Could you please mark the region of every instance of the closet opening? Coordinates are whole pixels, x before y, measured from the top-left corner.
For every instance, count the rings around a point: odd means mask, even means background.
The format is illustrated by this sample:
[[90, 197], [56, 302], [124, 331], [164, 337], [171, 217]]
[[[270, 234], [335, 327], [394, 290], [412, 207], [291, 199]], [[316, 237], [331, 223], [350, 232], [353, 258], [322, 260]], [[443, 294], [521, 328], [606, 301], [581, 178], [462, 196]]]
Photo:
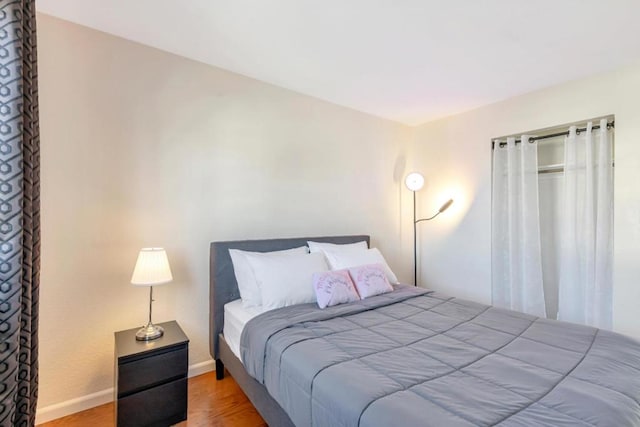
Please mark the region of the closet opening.
[[[538, 315], [543, 313], [549, 318], [565, 320], [607, 328], [611, 327], [612, 286], [613, 220], [614, 117], [610, 116], [495, 139], [492, 143], [493, 150], [492, 227], [492, 267], [494, 303]], [[536, 215], [527, 214], [526, 209], [538, 211]]]

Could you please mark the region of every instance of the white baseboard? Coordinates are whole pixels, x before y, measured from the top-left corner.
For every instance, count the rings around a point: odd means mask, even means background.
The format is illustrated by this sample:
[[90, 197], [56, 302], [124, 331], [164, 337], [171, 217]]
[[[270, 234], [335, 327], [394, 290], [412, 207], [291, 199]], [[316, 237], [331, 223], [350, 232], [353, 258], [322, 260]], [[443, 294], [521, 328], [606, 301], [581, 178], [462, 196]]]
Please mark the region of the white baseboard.
[[35, 424], [40, 424], [78, 412], [97, 406], [112, 402], [114, 397], [114, 388], [110, 388], [104, 390], [44, 407], [37, 409]]
[[[78, 412], [82, 411], [114, 401], [114, 388], [109, 388], [97, 392], [37, 409], [36, 416], [36, 424], [40, 424]], [[215, 370], [215, 361], [209, 360], [189, 366], [188, 373], [189, 378], [200, 375]]]
[[188, 376], [189, 378], [207, 373], [215, 370], [215, 363], [213, 359], [195, 364], [189, 366], [188, 371]]

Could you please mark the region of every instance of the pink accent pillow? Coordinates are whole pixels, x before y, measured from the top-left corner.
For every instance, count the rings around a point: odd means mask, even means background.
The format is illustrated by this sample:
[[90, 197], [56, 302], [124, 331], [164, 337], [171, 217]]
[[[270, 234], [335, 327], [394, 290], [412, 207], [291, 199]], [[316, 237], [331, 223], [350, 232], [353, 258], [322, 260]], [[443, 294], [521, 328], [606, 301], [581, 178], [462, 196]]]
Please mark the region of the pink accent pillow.
[[316, 295], [318, 306], [322, 309], [328, 306], [351, 302], [358, 301], [360, 298], [356, 290], [347, 270], [337, 270], [318, 273], [313, 274], [313, 285]]
[[373, 264], [350, 268], [349, 273], [352, 278], [358, 293], [361, 299], [393, 291], [393, 288], [388, 280], [383, 266], [379, 264]]

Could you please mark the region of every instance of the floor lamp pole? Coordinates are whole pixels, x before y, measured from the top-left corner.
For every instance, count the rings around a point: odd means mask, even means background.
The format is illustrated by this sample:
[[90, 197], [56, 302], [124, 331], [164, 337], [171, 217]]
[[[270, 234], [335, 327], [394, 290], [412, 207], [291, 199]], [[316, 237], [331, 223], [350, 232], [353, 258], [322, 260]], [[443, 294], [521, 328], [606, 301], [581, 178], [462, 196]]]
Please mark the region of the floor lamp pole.
[[413, 244], [414, 266], [414, 286], [418, 287], [417, 286], [417, 232], [416, 209], [416, 193], [417, 192], [413, 191]]

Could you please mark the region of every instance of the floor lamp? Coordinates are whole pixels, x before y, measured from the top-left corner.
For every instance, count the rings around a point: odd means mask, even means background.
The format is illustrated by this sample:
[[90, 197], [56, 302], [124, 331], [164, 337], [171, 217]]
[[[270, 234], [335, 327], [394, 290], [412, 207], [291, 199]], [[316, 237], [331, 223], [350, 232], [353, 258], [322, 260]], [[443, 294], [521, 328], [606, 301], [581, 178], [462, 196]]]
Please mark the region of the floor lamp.
[[414, 286], [417, 286], [417, 225], [419, 222], [432, 220], [451, 206], [454, 199], [450, 199], [440, 207], [438, 211], [432, 216], [428, 218], [417, 219], [416, 212], [416, 192], [420, 190], [424, 185], [424, 178], [420, 173], [414, 172], [407, 175], [405, 182], [406, 187], [413, 192], [413, 243], [414, 265]]

